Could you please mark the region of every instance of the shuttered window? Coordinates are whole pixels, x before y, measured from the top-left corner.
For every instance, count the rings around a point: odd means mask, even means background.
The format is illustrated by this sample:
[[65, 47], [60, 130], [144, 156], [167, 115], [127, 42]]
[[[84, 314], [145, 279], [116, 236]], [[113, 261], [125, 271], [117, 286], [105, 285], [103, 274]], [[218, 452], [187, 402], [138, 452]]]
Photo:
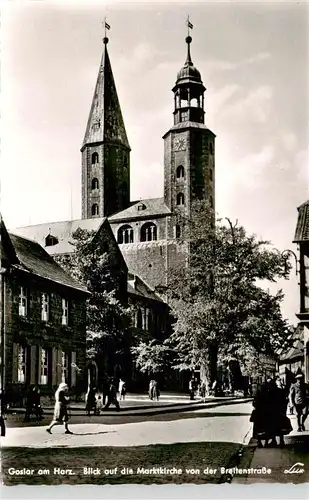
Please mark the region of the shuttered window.
[[27, 291], [25, 287], [20, 287], [19, 290], [19, 316], [23, 316], [23, 317], [27, 316]]

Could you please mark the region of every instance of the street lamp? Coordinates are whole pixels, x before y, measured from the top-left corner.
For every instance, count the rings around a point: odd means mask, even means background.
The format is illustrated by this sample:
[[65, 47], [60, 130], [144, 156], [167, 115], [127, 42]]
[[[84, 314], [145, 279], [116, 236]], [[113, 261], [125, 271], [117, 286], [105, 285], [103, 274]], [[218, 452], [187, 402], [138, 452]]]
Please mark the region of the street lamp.
[[288, 273], [287, 263], [289, 259], [290, 256], [293, 256], [295, 260], [295, 269], [296, 277], [299, 272], [298, 266], [299, 262], [297, 257], [294, 251], [290, 250], [291, 249], [286, 249], [281, 252], [281, 256], [282, 256], [285, 262], [285, 277], [287, 277]]

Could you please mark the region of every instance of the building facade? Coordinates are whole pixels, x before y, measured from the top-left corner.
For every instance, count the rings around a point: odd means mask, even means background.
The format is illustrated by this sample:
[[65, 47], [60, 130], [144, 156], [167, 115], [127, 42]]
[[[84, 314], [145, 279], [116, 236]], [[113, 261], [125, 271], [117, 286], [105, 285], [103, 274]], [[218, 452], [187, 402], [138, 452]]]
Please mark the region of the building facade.
[[304, 361], [304, 373], [306, 382], [309, 382], [309, 199], [298, 208], [298, 219], [294, 239], [294, 243], [298, 244], [299, 260], [299, 272], [300, 280], [299, 284], [300, 302], [299, 312], [296, 314], [303, 328]]
[[23, 393], [27, 387], [34, 384], [40, 387], [42, 394], [50, 394], [56, 385], [65, 380], [73, 390], [82, 382], [86, 368], [86, 300], [88, 293], [84, 287], [71, 278], [50, 256], [38, 243], [7, 232], [2, 220], [1, 225], [1, 308], [2, 332], [1, 345], [3, 361], [2, 368], [2, 384], [9, 394]]

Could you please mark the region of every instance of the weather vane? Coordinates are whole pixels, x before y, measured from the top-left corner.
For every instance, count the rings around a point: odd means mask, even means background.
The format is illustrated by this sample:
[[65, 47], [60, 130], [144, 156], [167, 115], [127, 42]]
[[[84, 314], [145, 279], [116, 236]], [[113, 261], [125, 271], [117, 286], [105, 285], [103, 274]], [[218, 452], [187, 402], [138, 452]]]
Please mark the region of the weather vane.
[[188, 32], [188, 36], [190, 36], [190, 28], [191, 30], [193, 29], [193, 25], [190, 21], [189, 15], [188, 15], [186, 23], [187, 24]]
[[106, 30], [110, 30], [111, 26], [107, 23], [106, 18], [105, 16], [104, 21], [105, 22], [102, 22], [103, 27], [104, 25], [104, 36], [106, 39]]

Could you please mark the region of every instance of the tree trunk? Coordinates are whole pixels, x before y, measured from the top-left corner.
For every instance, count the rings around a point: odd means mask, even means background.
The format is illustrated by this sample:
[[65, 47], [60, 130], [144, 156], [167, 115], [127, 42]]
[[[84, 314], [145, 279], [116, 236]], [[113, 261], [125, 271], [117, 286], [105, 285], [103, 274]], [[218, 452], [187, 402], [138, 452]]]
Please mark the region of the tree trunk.
[[200, 371], [200, 375], [201, 383], [205, 383], [206, 389], [206, 394], [210, 394], [212, 387], [216, 381], [218, 385], [217, 374], [218, 351], [218, 347], [216, 343], [211, 343], [208, 347], [204, 352], [201, 362]]

